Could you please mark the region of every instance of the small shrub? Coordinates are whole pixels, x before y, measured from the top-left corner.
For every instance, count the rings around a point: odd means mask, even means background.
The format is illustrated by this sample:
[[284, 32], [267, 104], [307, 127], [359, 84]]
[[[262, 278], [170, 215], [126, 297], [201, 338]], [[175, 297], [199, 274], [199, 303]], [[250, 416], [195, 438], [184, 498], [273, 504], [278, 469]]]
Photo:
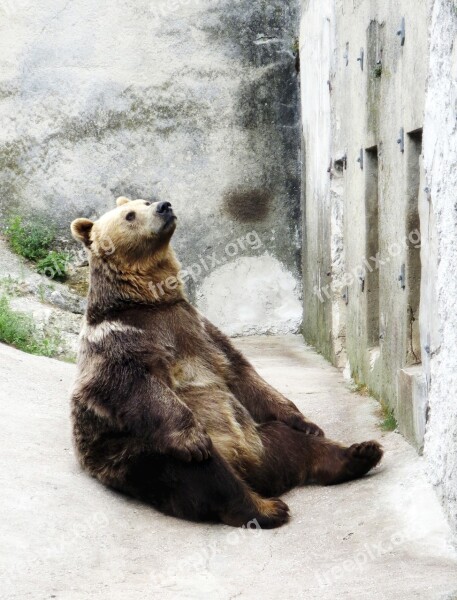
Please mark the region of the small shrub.
[[42, 283], [40, 283], [37, 288], [37, 292], [40, 302], [45, 303], [46, 301], [46, 296], [47, 286]]
[[382, 422], [381, 420], [380, 426], [382, 430], [388, 432], [396, 430], [398, 425], [393, 410], [383, 404], [381, 408], [382, 418]]
[[6, 296], [0, 296], [0, 341], [13, 346], [27, 353], [51, 357], [56, 356], [60, 340], [56, 337], [51, 338], [43, 336], [38, 330], [31, 317], [26, 314], [12, 310]]
[[19, 216], [14, 216], [9, 221], [6, 230], [6, 236], [13, 251], [17, 254], [29, 260], [36, 262], [46, 257], [55, 238], [55, 231], [43, 222], [26, 222]]
[[11, 297], [17, 295], [18, 289], [18, 281], [10, 276], [0, 278], [0, 297], [2, 294], [6, 294]]
[[358, 385], [357, 383], [353, 389], [354, 394], [355, 393], [357, 393], [363, 396], [369, 396], [370, 394], [369, 390], [367, 385], [359, 383]]
[[68, 253], [62, 252], [50, 251], [46, 257], [38, 261], [37, 266], [37, 271], [41, 274], [45, 275], [51, 279], [63, 281], [67, 278], [68, 273], [67, 272], [69, 259], [70, 257]]

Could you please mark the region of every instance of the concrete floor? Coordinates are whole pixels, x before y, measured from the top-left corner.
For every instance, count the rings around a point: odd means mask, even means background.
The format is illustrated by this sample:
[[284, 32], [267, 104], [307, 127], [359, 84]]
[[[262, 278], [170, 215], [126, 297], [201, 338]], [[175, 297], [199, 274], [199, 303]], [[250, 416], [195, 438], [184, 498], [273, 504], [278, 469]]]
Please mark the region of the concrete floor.
[[251, 338], [236, 341], [266, 378], [297, 403], [306, 414], [323, 427], [329, 436], [348, 443], [373, 438], [381, 439], [387, 453], [382, 464], [369, 478], [332, 488], [311, 487], [294, 490], [285, 497], [293, 513], [290, 524], [278, 530], [249, 532], [218, 525], [193, 524], [162, 516], [150, 508], [110, 492], [80, 472], [73, 455], [70, 432], [68, 397], [75, 366], [24, 354], [0, 344], [0, 440], [2, 456], [0, 518], [2, 539], [0, 598], [14, 599], [166, 599], [245, 599], [368, 600], [455, 600], [457, 596], [457, 555], [450, 545], [450, 533], [434, 493], [424, 478], [422, 461], [397, 433], [382, 434], [377, 426], [376, 401], [349, 392], [341, 375], [294, 336], [275, 338]]

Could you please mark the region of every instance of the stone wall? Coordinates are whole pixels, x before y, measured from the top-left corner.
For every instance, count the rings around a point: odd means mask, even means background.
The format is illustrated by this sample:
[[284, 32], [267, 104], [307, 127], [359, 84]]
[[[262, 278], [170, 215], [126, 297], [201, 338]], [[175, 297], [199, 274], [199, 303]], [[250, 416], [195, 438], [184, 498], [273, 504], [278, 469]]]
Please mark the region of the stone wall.
[[188, 279], [190, 297], [229, 333], [296, 332], [301, 325], [300, 283], [300, 154], [298, 88], [295, 56], [299, 9], [294, 0], [138, 0], [132, 3], [124, 0], [48, 0], [38, 3], [28, 0], [0, 1], [0, 214], [46, 215], [67, 238], [69, 221], [78, 216], [94, 217], [111, 208], [117, 195], [171, 200], [180, 219], [175, 244], [185, 267], [192, 267], [193, 277]]
[[431, 17], [429, 78], [426, 100], [424, 135], [424, 160], [426, 184], [428, 193], [421, 206], [421, 221], [426, 235], [423, 240], [423, 282], [421, 312], [421, 339], [426, 349], [424, 361], [429, 393], [429, 414], [425, 443], [425, 456], [428, 462], [430, 478], [437, 487], [453, 525], [457, 530], [457, 379], [456, 358], [457, 336], [457, 248], [456, 244], [457, 230], [457, 130], [456, 126], [457, 104], [457, 3], [446, 0], [435, 0]]

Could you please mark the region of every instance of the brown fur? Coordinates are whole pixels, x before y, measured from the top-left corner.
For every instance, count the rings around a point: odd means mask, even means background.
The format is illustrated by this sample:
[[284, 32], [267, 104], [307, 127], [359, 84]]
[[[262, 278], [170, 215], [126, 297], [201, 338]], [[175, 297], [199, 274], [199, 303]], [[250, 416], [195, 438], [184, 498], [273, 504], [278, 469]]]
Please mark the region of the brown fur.
[[72, 399], [74, 438], [80, 462], [87, 471], [107, 485], [147, 501], [166, 513], [194, 520], [219, 520], [231, 525], [240, 526], [255, 518], [262, 527], [277, 527], [288, 520], [288, 507], [275, 497], [292, 487], [310, 482], [333, 484], [362, 476], [380, 461], [383, 452], [375, 441], [346, 448], [325, 438], [321, 429], [306, 419], [294, 404], [266, 383], [224, 335], [187, 302], [178, 273], [180, 268], [169, 242], [176, 226], [172, 213], [160, 214], [156, 204], [121, 198], [117, 207], [94, 224], [83, 218], [72, 223], [72, 234], [90, 250], [91, 280], [86, 321], [81, 334], [78, 377]]

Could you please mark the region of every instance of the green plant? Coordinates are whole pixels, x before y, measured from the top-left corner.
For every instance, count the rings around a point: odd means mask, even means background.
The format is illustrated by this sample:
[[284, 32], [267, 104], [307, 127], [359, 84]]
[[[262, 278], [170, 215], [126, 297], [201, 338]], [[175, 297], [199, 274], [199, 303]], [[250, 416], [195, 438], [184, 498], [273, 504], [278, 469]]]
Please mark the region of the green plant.
[[18, 293], [17, 292], [18, 281], [9, 276], [5, 277], [0, 279], [0, 288], [2, 291], [10, 296], [14, 296]]
[[13, 346], [27, 353], [51, 357], [56, 356], [60, 341], [57, 336], [51, 337], [46, 337], [39, 332], [31, 317], [23, 313], [15, 311], [11, 308], [7, 297], [4, 295], [0, 297], [0, 341]]
[[25, 222], [21, 216], [14, 216], [9, 220], [5, 233], [11, 247], [14, 252], [25, 258], [35, 262], [45, 258], [55, 238], [55, 231], [42, 221], [30, 222]]
[[52, 251], [48, 253], [46, 257], [38, 261], [37, 266], [37, 271], [42, 274], [45, 275], [51, 279], [62, 281], [66, 279], [68, 274], [67, 272], [69, 259], [70, 258], [69, 253]]
[[355, 393], [357, 393], [363, 396], [369, 396], [370, 394], [369, 390], [367, 385], [359, 383], [358, 384], [357, 383], [353, 389], [354, 394]]
[[394, 431], [397, 427], [397, 422], [394, 413], [394, 411], [384, 404], [381, 404], [381, 411], [382, 419], [380, 423], [380, 426], [383, 431]]
[[45, 284], [41, 283], [40, 283], [37, 288], [37, 292], [40, 302], [45, 303], [46, 301], [46, 295], [47, 287]]
[[58, 358], [62, 362], [64, 362], [70, 364], [76, 364], [77, 362], [77, 356], [78, 355], [70, 353], [72, 354], [67, 354]]

